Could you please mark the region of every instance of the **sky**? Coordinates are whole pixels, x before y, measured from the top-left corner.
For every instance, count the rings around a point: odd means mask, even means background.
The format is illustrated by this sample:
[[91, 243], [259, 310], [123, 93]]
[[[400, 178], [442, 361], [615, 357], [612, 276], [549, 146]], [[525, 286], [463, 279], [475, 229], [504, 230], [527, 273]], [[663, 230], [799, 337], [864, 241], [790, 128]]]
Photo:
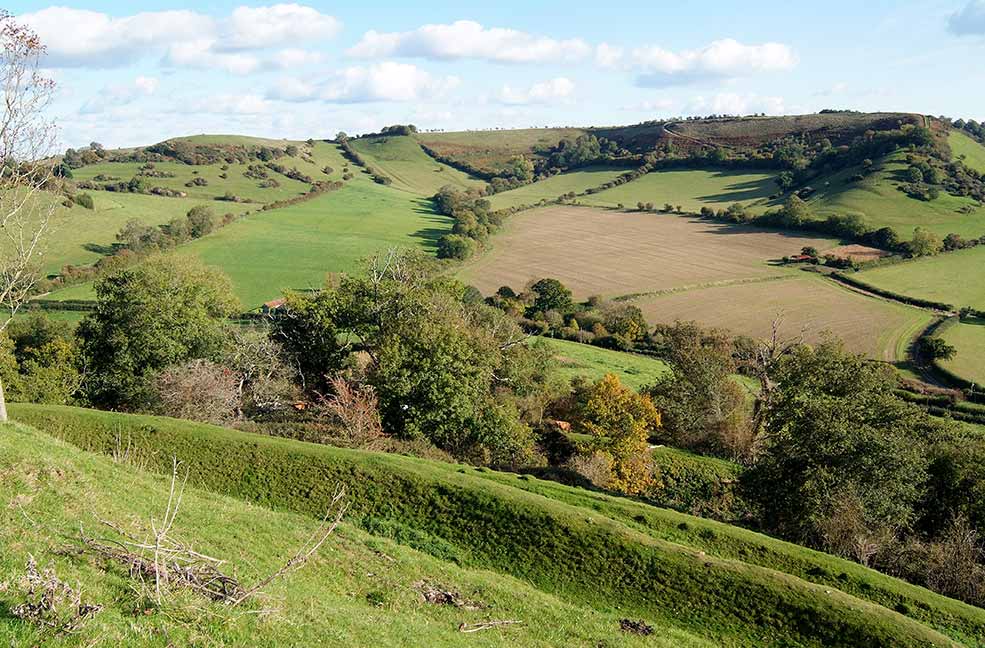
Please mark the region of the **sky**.
[[774, 2], [602, 2], [511, 0], [492, 2], [330, 2], [274, 3], [93, 0], [66, 5], [7, 0], [5, 8], [36, 31], [47, 47], [43, 68], [59, 85], [51, 110], [60, 127], [61, 145], [77, 147], [96, 141], [108, 147], [145, 145], [180, 135], [223, 133], [301, 139], [370, 132], [393, 123], [413, 123], [423, 130], [630, 124], [658, 118], [713, 114], [804, 114], [826, 108], [915, 112], [985, 120], [985, 0]]

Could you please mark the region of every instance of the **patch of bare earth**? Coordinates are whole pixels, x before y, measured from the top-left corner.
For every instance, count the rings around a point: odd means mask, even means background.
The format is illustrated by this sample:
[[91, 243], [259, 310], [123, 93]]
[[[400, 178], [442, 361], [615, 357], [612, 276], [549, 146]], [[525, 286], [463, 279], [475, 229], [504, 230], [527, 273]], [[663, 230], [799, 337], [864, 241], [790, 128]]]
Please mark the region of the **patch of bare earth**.
[[839, 258], [845, 258], [860, 262], [872, 261], [889, 255], [890, 253], [880, 249], [858, 244], [851, 244], [836, 247], [825, 251], [825, 254], [830, 254]]

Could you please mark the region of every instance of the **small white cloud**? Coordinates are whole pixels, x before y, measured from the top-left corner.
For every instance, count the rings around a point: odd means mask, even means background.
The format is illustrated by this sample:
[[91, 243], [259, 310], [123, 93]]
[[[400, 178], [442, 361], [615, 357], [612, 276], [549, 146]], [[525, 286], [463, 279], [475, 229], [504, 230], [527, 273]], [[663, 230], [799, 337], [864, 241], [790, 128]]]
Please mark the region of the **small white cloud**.
[[623, 110], [638, 112], [649, 112], [666, 113], [675, 107], [676, 103], [669, 99], [663, 98], [661, 99], [646, 100], [638, 103], [625, 106]]
[[570, 99], [575, 89], [575, 85], [570, 79], [559, 77], [547, 81], [536, 83], [525, 89], [517, 89], [505, 84], [496, 95], [496, 100], [507, 105], [547, 104]]
[[323, 39], [329, 39], [337, 35], [341, 28], [340, 21], [313, 8], [292, 3], [253, 8], [244, 6], [236, 8], [229, 19], [227, 28], [228, 34], [223, 40], [223, 48], [255, 49]]
[[731, 78], [757, 73], [790, 70], [797, 65], [797, 57], [789, 46], [779, 43], [768, 43], [757, 45], [745, 45], [733, 39], [724, 39], [713, 42], [701, 49], [675, 52], [652, 46], [634, 49], [631, 56], [632, 65], [638, 70], [637, 84], [644, 87], [656, 87], [689, 83], [710, 78]]
[[278, 67], [287, 69], [296, 68], [323, 63], [325, 56], [321, 53], [294, 48], [282, 49], [274, 55], [271, 62]]
[[687, 114], [696, 115], [721, 114], [734, 115], [745, 115], [763, 113], [770, 115], [780, 115], [786, 113], [784, 99], [776, 96], [763, 96], [752, 93], [743, 94], [726, 92], [717, 94], [709, 98], [702, 96], [695, 97], [688, 103]]
[[616, 67], [622, 60], [624, 56], [624, 49], [617, 46], [612, 46], [606, 43], [601, 43], [596, 47], [595, 54], [596, 64], [602, 67], [609, 68]]
[[972, 0], [959, 11], [952, 14], [948, 21], [948, 28], [951, 33], [958, 35], [985, 35], [985, 0]]
[[460, 80], [455, 76], [436, 77], [413, 65], [390, 62], [384, 62], [367, 66], [354, 66], [343, 69], [318, 82], [310, 82], [294, 78], [282, 79], [268, 94], [269, 98], [295, 102], [319, 100], [330, 103], [398, 102], [440, 98], [459, 85]]
[[176, 43], [169, 48], [163, 62], [168, 65], [197, 68], [211, 68], [218, 69], [235, 74], [249, 74], [260, 68], [261, 62], [257, 57], [244, 53], [224, 53], [216, 51], [216, 41], [212, 39], [203, 39], [194, 41]]
[[153, 77], [139, 76], [131, 83], [108, 86], [102, 89], [99, 94], [86, 102], [80, 109], [80, 114], [94, 114], [103, 113], [130, 104], [142, 97], [149, 96], [155, 94], [159, 86], [159, 80]]
[[503, 63], [559, 62], [584, 59], [591, 54], [593, 48], [581, 39], [559, 40], [504, 28], [485, 28], [479, 22], [462, 20], [449, 24], [429, 24], [412, 31], [382, 33], [374, 31], [367, 31], [360, 41], [346, 52], [351, 56], [360, 58], [411, 57], [439, 60], [475, 59]]

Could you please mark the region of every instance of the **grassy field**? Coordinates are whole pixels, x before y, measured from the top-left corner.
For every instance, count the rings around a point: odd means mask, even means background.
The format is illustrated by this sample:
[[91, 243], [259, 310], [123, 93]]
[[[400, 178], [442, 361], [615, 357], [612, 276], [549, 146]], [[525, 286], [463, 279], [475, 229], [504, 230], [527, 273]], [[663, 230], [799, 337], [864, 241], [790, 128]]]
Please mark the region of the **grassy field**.
[[426, 154], [415, 139], [409, 136], [387, 136], [383, 137], [351, 139], [351, 145], [369, 164], [393, 180], [393, 187], [424, 196], [433, 196], [442, 186], [451, 185], [462, 189], [471, 188], [483, 188], [485, 183], [451, 167], [436, 161]]
[[958, 308], [968, 306], [979, 309], [985, 309], [985, 284], [980, 280], [985, 263], [985, 247], [977, 247], [863, 271], [854, 277], [879, 288], [910, 296], [951, 304]]
[[[135, 455], [149, 470], [171, 467], [171, 454], [186, 463], [190, 484], [261, 506], [318, 516], [336, 482], [347, 482], [351, 504], [347, 522], [377, 537], [390, 538], [487, 578], [518, 578], [570, 610], [589, 608], [600, 615], [589, 615], [584, 626], [576, 612], [560, 627], [552, 625], [561, 616], [531, 597], [526, 613], [508, 600], [475, 614], [508, 619], [511, 612], [524, 624], [514, 629], [479, 634], [475, 641], [513, 641], [513, 645], [619, 645], [632, 639], [610, 625], [614, 617], [642, 618], [658, 627], [655, 637], [669, 640], [665, 645], [733, 646], [985, 646], [985, 612], [863, 568], [865, 567], [731, 526], [526, 476], [405, 457], [323, 447], [163, 418], [143, 417], [58, 407], [14, 405], [13, 418], [82, 447], [111, 455], [122, 437], [130, 443]], [[71, 498], [105, 487], [113, 494], [98, 503], [126, 516], [127, 507], [141, 505], [146, 475], [124, 469], [134, 499], [117, 497], [121, 487], [98, 470], [36, 470], [21, 458], [44, 452], [52, 443], [33, 440], [41, 434], [16, 426], [9, 435], [4, 431], [3, 485], [16, 503], [6, 514], [17, 526], [39, 534], [45, 525], [32, 525], [45, 512], [43, 490], [67, 491]], [[344, 603], [327, 617], [342, 628], [361, 622], [348, 616], [360, 611], [375, 620], [384, 643], [405, 609], [413, 611], [403, 572], [367, 568], [358, 553], [351, 563], [343, 540], [348, 528], [309, 575], [330, 590], [325, 604]], [[305, 528], [303, 518], [284, 515], [263, 526], [270, 514], [260, 510], [257, 531], [222, 534], [224, 555], [235, 556], [247, 542], [250, 558], [263, 553], [269, 527], [280, 541], [277, 560], [250, 560], [245, 568], [250, 576], [281, 559]], [[220, 532], [207, 513], [217, 510], [235, 516], [238, 507], [226, 499], [184, 527], [209, 537]], [[365, 545], [395, 559], [389, 570], [415, 569], [412, 554], [389, 543]], [[418, 619], [443, 639], [459, 619], [449, 608], [434, 623], [425, 609]], [[309, 613], [305, 618], [319, 619], [320, 603], [301, 583], [293, 588]], [[455, 582], [469, 596], [484, 600], [497, 594], [463, 577]], [[77, 528], [78, 519], [94, 507], [67, 512], [52, 533]], [[131, 617], [123, 629], [133, 633], [162, 618]], [[354, 645], [352, 633], [329, 632], [322, 641]], [[446, 580], [458, 573], [448, 568], [436, 576], [426, 571], [433, 562], [415, 570], [420, 576]], [[364, 602], [384, 601], [377, 615]], [[119, 607], [130, 610], [121, 586]], [[80, 486], [71, 482], [83, 475], [92, 479]], [[269, 633], [294, 623], [272, 624]], [[592, 629], [613, 627], [611, 636]], [[420, 626], [408, 623], [408, 633], [416, 633]], [[531, 590], [516, 588], [517, 598]]]
[[561, 372], [568, 378], [585, 377], [591, 380], [596, 380], [609, 373], [618, 375], [623, 383], [635, 389], [654, 383], [657, 379], [668, 372], [669, 368], [663, 361], [652, 357], [606, 349], [576, 342], [549, 338], [538, 338], [536, 343], [542, 343], [553, 349], [561, 367]]
[[952, 155], [956, 158], [962, 159], [965, 165], [980, 172], [985, 173], [985, 147], [968, 135], [958, 130], [951, 130], [948, 135], [948, 142], [952, 150]]
[[788, 278], [772, 281], [702, 288], [660, 296], [644, 297], [634, 301], [651, 323], [695, 320], [705, 325], [726, 329], [738, 334], [759, 337], [769, 336], [773, 319], [782, 316], [782, 333], [788, 337], [803, 335], [807, 341], [817, 341], [826, 330], [845, 341], [847, 348], [880, 360], [895, 361], [904, 359], [908, 344], [916, 334], [930, 323], [932, 316], [926, 311], [859, 294], [823, 278], [802, 273]]
[[[429, 201], [402, 191], [376, 184], [366, 175], [358, 173], [341, 189], [286, 208], [254, 213], [205, 237], [178, 248], [177, 253], [195, 256], [231, 275], [237, 295], [247, 308], [253, 308], [280, 295], [282, 290], [321, 286], [327, 273], [354, 270], [362, 259], [389, 247], [418, 247], [432, 251], [436, 239], [451, 228], [448, 219], [435, 213]], [[317, 145], [315, 162], [341, 170], [346, 163], [335, 146]], [[93, 298], [92, 284], [80, 284], [52, 293], [48, 298], [56, 300]]]
[[599, 166], [583, 168], [572, 172], [561, 174], [508, 191], [492, 195], [489, 199], [494, 209], [500, 209], [535, 204], [542, 200], [553, 200], [564, 194], [571, 192], [581, 193], [590, 188], [596, 187], [615, 178], [629, 170], [625, 168], [620, 168]]
[[[468, 644], [480, 646], [541, 646], [605, 644], [615, 646], [713, 646], [710, 642], [668, 625], [659, 625], [657, 640], [620, 633], [618, 611], [601, 611], [562, 600], [519, 579], [483, 570], [460, 567], [384, 537], [376, 537], [345, 522], [312, 562], [299, 571], [273, 583], [256, 603], [235, 611], [188, 594], [174, 596], [168, 605], [159, 608], [136, 594], [121, 569], [103, 569], [93, 561], [54, 555], [80, 527], [103, 536], [98, 519], [113, 520], [132, 530], [163, 514], [168, 495], [166, 478], [78, 450], [25, 426], [4, 426], [0, 435], [0, 498], [9, 503], [0, 526], [0, 582], [17, 583], [30, 553], [43, 565], [52, 564], [61, 578], [82, 587], [84, 599], [107, 606], [81, 632], [58, 639], [42, 634], [5, 612], [0, 615], [0, 640], [9, 645], [81, 646], [94, 647], [121, 646], [460, 646], [462, 639], [458, 624], [481, 622], [493, 616], [523, 621], [523, 625], [477, 634]], [[277, 570], [317, 526], [311, 517], [280, 512], [190, 487], [185, 493], [173, 533], [202, 552], [230, 560], [223, 569], [250, 584]], [[425, 603], [414, 585], [423, 579], [453, 590], [485, 606], [477, 611]], [[4, 588], [0, 601], [5, 611], [19, 603], [13, 590]]]
[[941, 337], [956, 348], [957, 352], [953, 359], [941, 363], [944, 368], [962, 378], [981, 386], [985, 386], [985, 320], [967, 320], [961, 323], [948, 327], [941, 333]]
[[[896, 230], [901, 239], [911, 239], [914, 227], [921, 226], [936, 232], [942, 236], [954, 232], [968, 238], [977, 238], [985, 233], [984, 208], [978, 207], [974, 200], [943, 193], [936, 200], [926, 201], [910, 198], [898, 188], [907, 165], [902, 153], [876, 160], [872, 173], [859, 182], [853, 182], [849, 179], [859, 171], [854, 167], [817, 180], [811, 184], [817, 191], [808, 201], [817, 216], [824, 217], [834, 214], [859, 214], [872, 229], [887, 226]], [[958, 210], [971, 207], [975, 211], [965, 214]]]
[[419, 133], [414, 136], [417, 140], [440, 155], [466, 162], [477, 168], [492, 172], [500, 171], [514, 155], [524, 155], [529, 158], [536, 157], [536, 151], [554, 146], [562, 139], [575, 138], [585, 133], [586, 129], [574, 128], [535, 128], [531, 129], [471, 131], [431, 133]]
[[706, 206], [717, 210], [726, 208], [734, 203], [741, 203], [754, 213], [765, 211], [770, 205], [768, 197], [779, 190], [774, 181], [775, 173], [758, 171], [690, 170], [654, 171], [634, 181], [579, 199], [583, 204], [614, 207], [621, 203], [628, 207], [634, 207], [639, 202], [650, 202], [659, 207], [668, 204], [683, 207], [684, 211], [695, 212]]
[[833, 240], [718, 223], [674, 215], [593, 209], [582, 207], [553, 206], [520, 213], [510, 218], [504, 230], [492, 240], [492, 249], [464, 267], [459, 276], [489, 295], [504, 284], [520, 290], [532, 280], [548, 277], [560, 279], [581, 299], [596, 294], [611, 297], [670, 290], [713, 283], [761, 279], [789, 274], [792, 270], [767, 265], [768, 260], [798, 253], [803, 245], [825, 249], [837, 245]]

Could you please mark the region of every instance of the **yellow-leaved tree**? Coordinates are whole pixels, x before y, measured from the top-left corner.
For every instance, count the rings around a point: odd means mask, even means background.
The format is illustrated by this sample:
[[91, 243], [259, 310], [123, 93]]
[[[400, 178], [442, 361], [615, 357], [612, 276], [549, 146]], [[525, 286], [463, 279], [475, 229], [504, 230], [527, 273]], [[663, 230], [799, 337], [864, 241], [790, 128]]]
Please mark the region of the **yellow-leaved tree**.
[[607, 374], [597, 382], [583, 388], [577, 396], [578, 406], [577, 416], [574, 422], [576, 431], [592, 436], [591, 449], [611, 459], [612, 473], [608, 486], [613, 489], [630, 494], [642, 493], [652, 482], [652, 469], [648, 441], [661, 427], [661, 417], [649, 396], [642, 395], [623, 385], [617, 375]]

